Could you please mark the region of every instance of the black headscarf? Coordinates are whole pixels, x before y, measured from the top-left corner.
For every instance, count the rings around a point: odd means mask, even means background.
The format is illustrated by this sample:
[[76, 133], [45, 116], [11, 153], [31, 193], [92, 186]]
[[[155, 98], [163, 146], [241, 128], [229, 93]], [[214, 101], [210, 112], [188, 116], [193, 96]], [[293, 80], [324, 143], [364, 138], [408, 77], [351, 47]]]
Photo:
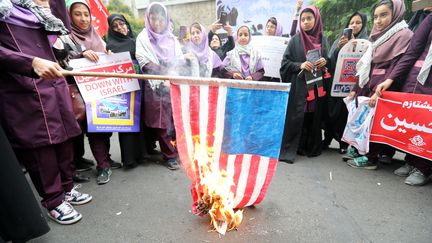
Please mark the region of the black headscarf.
[[[107, 50], [110, 50], [115, 53], [129, 51], [131, 55], [132, 59], [135, 59], [135, 55], [136, 47], [135, 37], [130, 26], [130, 25], [123, 15], [117, 14], [113, 14], [108, 17], [108, 22], [109, 26], [107, 42]], [[125, 22], [128, 28], [128, 33], [126, 36], [120, 33], [113, 30], [113, 21], [118, 19], [124, 22]]]
[[[359, 12], [355, 12], [349, 17], [348, 22], [345, 26], [345, 28], [348, 28], [351, 20], [354, 16], [360, 16], [362, 20], [362, 28], [357, 35], [355, 35], [353, 36], [357, 39], [368, 39], [367, 26], [367, 17], [366, 15]], [[342, 36], [342, 33], [335, 41], [332, 46], [329, 53], [330, 57], [336, 50], [338, 52], [339, 50], [338, 45], [339, 41]]]

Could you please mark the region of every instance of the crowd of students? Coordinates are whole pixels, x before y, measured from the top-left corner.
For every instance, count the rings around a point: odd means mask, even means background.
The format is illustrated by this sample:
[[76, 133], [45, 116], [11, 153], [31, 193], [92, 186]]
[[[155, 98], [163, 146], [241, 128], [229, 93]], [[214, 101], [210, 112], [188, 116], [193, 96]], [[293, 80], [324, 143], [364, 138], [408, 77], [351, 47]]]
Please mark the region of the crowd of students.
[[[129, 52], [134, 62], [138, 64], [141, 73], [162, 75], [173, 74], [203, 77], [217, 77], [243, 80], [291, 82], [285, 126], [279, 161], [293, 163], [297, 155], [311, 157], [319, 156], [334, 138], [339, 142], [339, 151], [351, 167], [376, 170], [379, 161], [387, 161], [395, 153], [393, 148], [371, 143], [369, 153], [361, 157], [355, 148], [342, 141], [342, 135], [347, 119], [347, 111], [342, 99], [330, 96], [331, 78], [335, 71], [339, 50], [348, 43], [348, 37], [340, 35], [330, 47], [324, 34], [322, 20], [319, 10], [314, 6], [307, 6], [300, 12], [302, 1], [297, 4], [290, 41], [284, 54], [280, 69], [281, 79], [265, 78], [265, 68], [259, 52], [250, 43], [253, 36], [248, 26], [239, 26], [236, 31], [227, 23], [214, 22], [209, 32], [198, 22], [190, 24], [190, 40], [174, 36], [172, 22], [164, 5], [156, 2], [150, 3], [146, 13], [145, 27], [136, 37], [125, 17], [119, 14], [113, 14], [108, 17], [109, 28], [105, 43], [92, 27], [90, 6], [83, 0], [71, 0], [66, 10], [52, 4], [50, 9], [47, 0], [21, 0], [17, 1], [2, 1], [0, 8], [0, 110], [0, 122], [18, 159], [26, 168], [42, 200], [42, 205], [47, 208], [49, 217], [61, 224], [72, 224], [83, 218], [72, 206], [87, 203], [93, 199], [91, 195], [78, 192], [72, 181], [81, 182], [91, 179], [78, 173], [92, 168], [94, 162], [84, 158], [84, 133], [88, 138], [91, 151], [96, 161], [97, 183], [102, 185], [110, 181], [111, 169], [123, 167], [131, 169], [148, 160], [162, 160], [169, 170], [180, 169], [176, 148], [173, 142], [175, 138], [168, 82], [157, 80], [140, 80], [142, 99], [141, 133], [119, 133], [122, 164], [110, 158], [110, 133], [86, 133], [86, 118], [76, 121], [67, 87], [76, 83], [70, 76], [65, 80], [60, 72], [68, 67], [67, 60], [84, 57], [96, 63], [101, 53]], [[406, 10], [403, 0], [381, 0], [373, 7], [373, 29], [367, 36], [367, 17], [364, 13], [354, 12], [345, 26], [352, 29], [352, 39], [369, 39], [373, 44], [360, 60], [358, 68], [359, 81], [348, 97], [367, 96], [372, 98], [369, 105], [373, 106], [383, 90], [390, 90], [413, 93], [430, 94], [432, 82], [429, 72], [432, 63], [431, 44], [432, 16], [424, 12], [416, 14], [409, 26], [404, 20]], [[407, 164], [395, 171], [397, 175], [407, 177], [404, 182], [410, 185], [424, 185], [432, 173], [432, 162], [407, 153], [405, 160]], [[282, 26], [275, 17], [270, 17], [265, 26], [265, 35], [282, 36]], [[321, 85], [309, 85], [306, 81], [306, 73], [319, 72], [323, 78]], [[320, 57], [312, 61], [308, 59], [308, 52], [319, 49]], [[218, 34], [218, 29], [224, 29], [228, 40], [223, 44]], [[156, 140], [159, 144], [161, 152], [155, 151]], [[295, 31], [299, 20], [299, 32]]]

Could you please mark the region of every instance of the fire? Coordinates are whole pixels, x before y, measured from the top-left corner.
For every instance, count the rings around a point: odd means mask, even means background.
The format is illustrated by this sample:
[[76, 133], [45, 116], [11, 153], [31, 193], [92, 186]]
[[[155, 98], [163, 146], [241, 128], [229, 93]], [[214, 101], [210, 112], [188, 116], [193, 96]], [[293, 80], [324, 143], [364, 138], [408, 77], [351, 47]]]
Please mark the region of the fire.
[[195, 146], [194, 159], [194, 163], [192, 163], [198, 167], [193, 167], [194, 171], [199, 172], [199, 183], [202, 188], [202, 194], [198, 196], [200, 199], [197, 208], [202, 214], [208, 213], [211, 218], [211, 224], [217, 232], [223, 235], [228, 231], [235, 229], [242, 222], [243, 216], [243, 210], [234, 210], [234, 194], [231, 190], [231, 188], [234, 184], [233, 175], [228, 174], [225, 170], [219, 170], [219, 164], [214, 159], [214, 153], [213, 148], [210, 147], [200, 146], [198, 137], [194, 137]]

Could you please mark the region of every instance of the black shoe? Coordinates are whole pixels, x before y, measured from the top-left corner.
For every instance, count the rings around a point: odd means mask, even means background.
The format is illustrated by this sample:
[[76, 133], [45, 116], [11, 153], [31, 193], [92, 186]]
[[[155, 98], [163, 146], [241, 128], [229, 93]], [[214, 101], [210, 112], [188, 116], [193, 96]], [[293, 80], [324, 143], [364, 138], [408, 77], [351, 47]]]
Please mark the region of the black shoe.
[[293, 164], [295, 162], [293, 160], [287, 159], [280, 159], [279, 157], [279, 161], [282, 162], [284, 162], [289, 164]]
[[77, 172], [81, 172], [88, 171], [92, 169], [92, 165], [87, 164], [75, 161], [74, 164], [75, 162], [75, 168]]
[[123, 164], [123, 168], [126, 170], [130, 170], [135, 168], [139, 165], [138, 164], [137, 162], [134, 162], [130, 163], [125, 163]]
[[81, 157], [81, 158], [76, 159], [75, 161], [79, 163], [90, 165], [92, 166], [95, 165], [94, 161], [92, 160]]
[[77, 173], [73, 175], [73, 181], [79, 183], [89, 182], [90, 181], [90, 177], [83, 175], [79, 173]]
[[166, 162], [166, 167], [171, 170], [176, 170], [180, 169], [180, 166], [178, 161], [176, 160], [178, 159], [168, 159]]
[[117, 169], [122, 168], [122, 164], [113, 160], [110, 158], [109, 161], [111, 169]]

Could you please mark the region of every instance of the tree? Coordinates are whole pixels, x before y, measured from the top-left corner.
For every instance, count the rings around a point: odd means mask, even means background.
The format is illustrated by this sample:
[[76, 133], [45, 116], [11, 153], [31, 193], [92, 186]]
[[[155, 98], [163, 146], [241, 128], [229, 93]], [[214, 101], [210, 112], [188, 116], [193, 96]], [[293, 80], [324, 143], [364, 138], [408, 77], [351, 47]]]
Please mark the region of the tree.
[[107, 8], [110, 14], [120, 14], [124, 15], [127, 20], [130, 24], [133, 32], [137, 34], [144, 28], [145, 22], [145, 18], [135, 18], [132, 11], [129, 6], [128, 6], [122, 2], [124, 1], [118, 0], [111, 0], [108, 5]]
[[[369, 34], [371, 32], [373, 22], [372, 13], [373, 6], [379, 1], [375, 0], [361, 0], [363, 1], [353, 0], [344, 1], [338, 0], [313, 0], [312, 3], [313, 5], [317, 6], [320, 11], [323, 21], [324, 31], [329, 40], [329, 43], [333, 43], [333, 42], [340, 34], [348, 21], [348, 18], [356, 11], [358, 11], [367, 14], [368, 18], [368, 22], [367, 25]], [[413, 14], [411, 11], [411, 8], [413, 0], [405, 0], [407, 11], [405, 18], [407, 20], [409, 20]]]

